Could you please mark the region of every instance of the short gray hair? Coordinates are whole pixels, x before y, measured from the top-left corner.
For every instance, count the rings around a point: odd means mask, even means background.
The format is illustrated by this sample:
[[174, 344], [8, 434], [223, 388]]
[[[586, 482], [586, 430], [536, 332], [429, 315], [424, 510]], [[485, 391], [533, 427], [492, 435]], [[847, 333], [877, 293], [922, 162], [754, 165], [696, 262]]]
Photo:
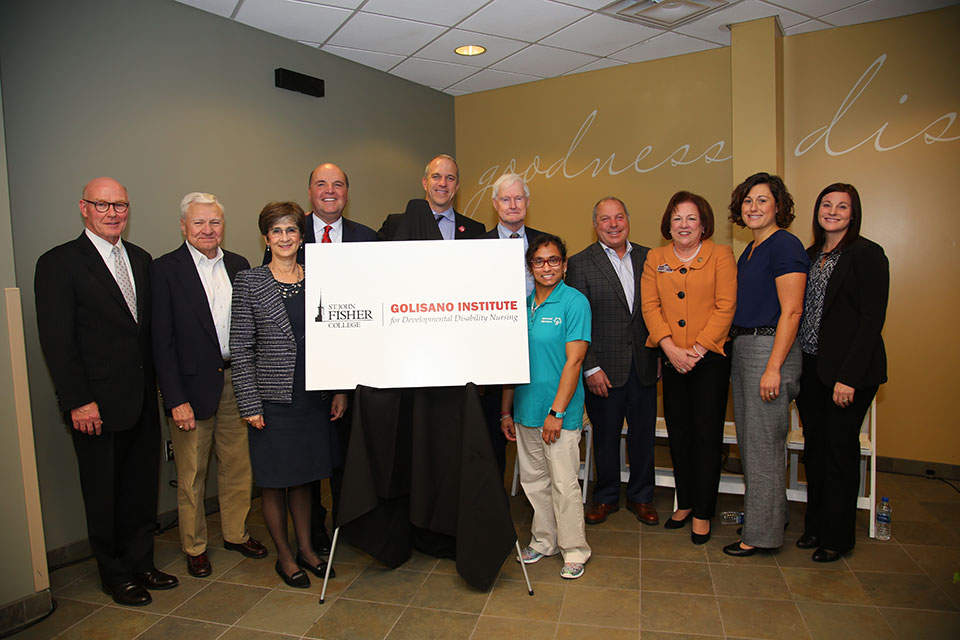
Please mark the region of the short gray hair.
[[224, 207], [213, 194], [202, 192], [191, 192], [184, 196], [180, 204], [180, 219], [185, 220], [189, 205], [194, 204], [216, 204], [222, 216], [224, 213]]
[[493, 194], [492, 199], [495, 200], [499, 197], [500, 190], [508, 187], [516, 183], [520, 183], [523, 189], [525, 197], [529, 199], [530, 195], [530, 192], [525, 180], [521, 175], [514, 173], [505, 173], [496, 180], [493, 186]]
[[593, 208], [592, 215], [592, 221], [594, 226], [596, 225], [597, 217], [597, 211], [600, 204], [607, 201], [614, 201], [620, 204], [628, 220], [630, 216], [629, 212], [624, 202], [620, 198], [613, 196], [606, 196], [597, 201]]

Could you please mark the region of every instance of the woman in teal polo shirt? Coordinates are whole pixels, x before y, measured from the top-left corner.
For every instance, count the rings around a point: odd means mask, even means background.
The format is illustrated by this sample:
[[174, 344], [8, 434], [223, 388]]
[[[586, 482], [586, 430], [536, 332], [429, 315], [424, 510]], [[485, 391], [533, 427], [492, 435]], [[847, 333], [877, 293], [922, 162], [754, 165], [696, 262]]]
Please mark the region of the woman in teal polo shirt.
[[565, 243], [558, 237], [544, 233], [530, 242], [526, 258], [535, 282], [534, 292], [527, 298], [530, 383], [504, 389], [501, 422], [506, 438], [517, 442], [520, 477], [524, 492], [534, 509], [530, 544], [522, 550], [520, 560], [527, 564], [534, 563], [545, 557], [561, 553], [564, 563], [560, 573], [564, 579], [580, 578], [591, 552], [585, 537], [583, 509], [578, 478], [580, 463], [579, 447], [584, 398], [581, 368], [591, 334], [591, 313], [588, 301], [580, 292], [566, 285], [562, 280], [567, 265]]

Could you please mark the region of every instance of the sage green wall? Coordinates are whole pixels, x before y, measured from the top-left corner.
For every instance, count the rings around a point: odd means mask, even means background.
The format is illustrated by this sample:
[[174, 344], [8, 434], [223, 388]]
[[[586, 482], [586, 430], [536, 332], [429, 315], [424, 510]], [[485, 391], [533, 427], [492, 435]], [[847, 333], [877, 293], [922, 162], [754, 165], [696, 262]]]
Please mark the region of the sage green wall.
[[[18, 431], [15, 420], [16, 414], [6, 304], [0, 298], [0, 412], [5, 424], [0, 431], [0, 485], [5, 489], [0, 494], [0, 511], [4, 518], [4, 541], [0, 548], [0, 566], [4, 567], [4, 578], [0, 582], [0, 607], [33, 594], [35, 590], [28, 533]], [[3, 112], [0, 106], [0, 293], [5, 288], [16, 287], [9, 201], [3, 128]]]
[[[37, 340], [32, 288], [35, 262], [43, 251], [77, 236], [83, 227], [77, 204], [83, 183], [101, 174], [115, 177], [128, 187], [132, 204], [127, 238], [157, 256], [180, 245], [178, 202], [187, 191], [202, 190], [218, 194], [227, 209], [226, 247], [259, 263], [263, 244], [256, 230], [256, 213], [269, 200], [294, 199], [305, 205], [308, 172], [321, 161], [335, 161], [348, 172], [351, 184], [348, 217], [377, 228], [387, 212], [402, 210], [407, 199], [423, 194], [419, 181], [425, 161], [437, 153], [454, 151], [454, 100], [445, 94], [168, 0], [35, 0], [28, 2], [0, 2], [0, 54], [15, 265], [23, 298], [34, 424], [47, 547], [52, 550], [86, 537], [75, 459], [67, 431], [58, 417], [52, 385]], [[317, 99], [273, 87], [273, 69], [281, 66], [325, 79], [327, 97]], [[173, 463], [163, 464], [160, 511], [175, 509], [175, 492], [165, 481], [174, 477]]]

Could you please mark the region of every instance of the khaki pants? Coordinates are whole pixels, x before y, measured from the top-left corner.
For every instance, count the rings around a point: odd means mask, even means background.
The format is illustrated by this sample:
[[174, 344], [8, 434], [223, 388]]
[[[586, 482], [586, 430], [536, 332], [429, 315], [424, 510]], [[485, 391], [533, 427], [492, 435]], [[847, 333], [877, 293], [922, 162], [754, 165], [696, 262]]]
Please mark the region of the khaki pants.
[[248, 446], [247, 423], [240, 418], [232, 383], [231, 371], [227, 368], [224, 372], [224, 385], [216, 415], [208, 419], [196, 421], [196, 428], [188, 431], [180, 431], [172, 419], [168, 418], [177, 472], [179, 529], [184, 552], [192, 557], [205, 552], [207, 545], [207, 530], [204, 503], [206, 478], [211, 451], [215, 447], [218, 465], [218, 484], [222, 534], [225, 541], [238, 544], [247, 541], [246, 519], [250, 509], [252, 486], [252, 472]]
[[520, 477], [522, 487], [534, 510], [531, 528], [531, 548], [544, 555], [555, 555], [559, 550], [565, 562], [585, 563], [591, 555], [591, 550], [586, 540], [583, 508], [578, 477], [580, 465], [580, 430], [563, 430], [557, 441], [549, 445], [542, 441], [542, 428], [526, 427], [518, 424], [516, 428]]

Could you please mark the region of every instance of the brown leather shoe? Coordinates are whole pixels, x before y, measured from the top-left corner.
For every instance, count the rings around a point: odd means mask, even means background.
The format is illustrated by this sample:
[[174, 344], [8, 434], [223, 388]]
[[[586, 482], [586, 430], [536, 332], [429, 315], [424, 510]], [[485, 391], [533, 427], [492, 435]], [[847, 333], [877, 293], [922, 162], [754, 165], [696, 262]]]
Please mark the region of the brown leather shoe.
[[638, 520], [642, 523], [648, 525], [655, 525], [659, 524], [659, 517], [656, 510], [651, 503], [640, 503], [627, 501], [627, 509], [635, 514]]
[[606, 521], [609, 515], [618, 511], [620, 506], [616, 504], [594, 503], [585, 513], [584, 519], [587, 524], [598, 524]]
[[249, 537], [244, 543], [233, 543], [224, 541], [224, 548], [228, 550], [238, 551], [245, 556], [251, 558], [263, 558], [268, 555], [268, 551], [264, 545], [252, 537]]
[[212, 572], [212, 566], [206, 553], [203, 552], [195, 556], [187, 555], [186, 560], [188, 572], [191, 576], [199, 578], [210, 576]]
[[142, 587], [152, 590], [164, 590], [173, 588], [178, 586], [179, 582], [176, 576], [164, 573], [156, 569], [153, 569], [146, 572], [133, 574], [134, 581]]
[[152, 603], [152, 598], [146, 589], [133, 581], [112, 585], [103, 584], [102, 588], [105, 593], [111, 596], [114, 601], [118, 604], [126, 606], [144, 606]]

